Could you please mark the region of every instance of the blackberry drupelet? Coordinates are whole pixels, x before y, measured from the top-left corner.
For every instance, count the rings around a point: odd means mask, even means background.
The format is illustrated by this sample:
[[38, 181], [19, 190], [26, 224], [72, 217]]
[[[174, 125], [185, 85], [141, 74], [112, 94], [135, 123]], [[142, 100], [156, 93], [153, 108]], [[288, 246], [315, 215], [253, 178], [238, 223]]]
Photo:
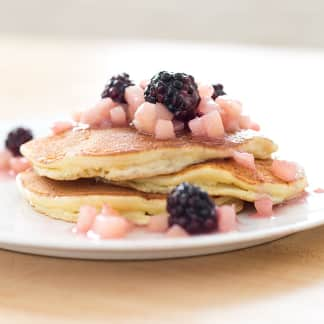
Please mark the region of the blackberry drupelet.
[[193, 77], [184, 73], [171, 73], [163, 71], [155, 75], [151, 80], [145, 90], [144, 95], [145, 100], [151, 103], [156, 103], [158, 102], [164, 104], [168, 109], [168, 110], [174, 114], [175, 119], [182, 121], [188, 121], [192, 119], [196, 116], [196, 112], [200, 99], [196, 83]]
[[167, 202], [167, 210], [170, 215], [169, 220], [169, 226], [177, 224], [186, 230], [188, 233], [193, 234], [207, 233], [216, 230], [217, 226], [217, 214], [214, 202], [207, 193], [196, 186], [187, 183], [183, 183], [174, 188], [173, 191], [168, 195]]
[[8, 135], [5, 144], [6, 148], [15, 156], [21, 156], [20, 150], [20, 146], [25, 143], [33, 139], [33, 135], [31, 131], [31, 130], [25, 128], [20, 127], [13, 129]]
[[214, 100], [218, 97], [223, 95], [227, 95], [226, 94], [223, 89], [224, 88], [222, 84], [215, 84], [214, 86], [213, 84], [214, 92], [212, 96], [212, 97]]
[[106, 85], [104, 90], [101, 95], [101, 98], [105, 98], [109, 97], [114, 101], [120, 103], [126, 103], [125, 96], [125, 89], [130, 86], [134, 85], [134, 83], [129, 79], [129, 75], [127, 73], [123, 73], [112, 77], [107, 85]]

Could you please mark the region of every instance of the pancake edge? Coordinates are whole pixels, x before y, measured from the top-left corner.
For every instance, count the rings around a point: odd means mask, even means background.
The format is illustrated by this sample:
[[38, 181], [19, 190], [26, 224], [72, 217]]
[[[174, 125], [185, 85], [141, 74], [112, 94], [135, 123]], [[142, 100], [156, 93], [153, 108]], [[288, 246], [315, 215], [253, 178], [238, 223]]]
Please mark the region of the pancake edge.
[[[117, 195], [113, 195], [109, 196], [105, 195], [96, 195], [70, 196], [58, 196], [54, 197], [50, 195], [38, 194], [29, 190], [23, 185], [22, 176], [18, 175], [16, 179], [17, 185], [22, 195], [35, 210], [40, 213], [55, 219], [61, 220], [73, 223], [77, 223], [78, 211], [82, 205], [91, 205], [100, 210], [105, 203], [109, 203], [112, 207], [121, 212], [122, 216], [128, 219], [138, 225], [145, 225], [149, 222], [150, 216], [146, 214], [157, 215], [157, 214], [166, 213], [166, 199], [161, 198], [147, 199], [142, 196], [127, 196], [127, 204], [125, 204], [125, 196]], [[218, 197], [214, 199], [219, 202], [223, 201], [227, 204], [234, 204], [237, 212], [240, 212], [244, 206], [244, 202], [240, 200], [230, 197]], [[134, 210], [130, 210], [124, 207], [136, 204], [138, 208]]]
[[[23, 145], [21, 149], [22, 153], [32, 164], [34, 169], [40, 176], [44, 176], [54, 180], [76, 180], [80, 178], [101, 178], [112, 181], [122, 181], [135, 179], [152, 177], [158, 175], [171, 174], [180, 171], [188, 166], [210, 160], [228, 158], [232, 156], [233, 148], [220, 149], [200, 146], [168, 149], [164, 148], [162, 149], [128, 153], [124, 153], [122, 159], [117, 155], [108, 156], [104, 157], [100, 156], [66, 156], [52, 163], [43, 163], [39, 161], [31, 159], [32, 154], [28, 150], [28, 146]], [[267, 159], [278, 147], [270, 140], [261, 136], [249, 139], [236, 147], [241, 151], [253, 153], [256, 158], [263, 159]], [[257, 143], [262, 140], [262, 144]]]

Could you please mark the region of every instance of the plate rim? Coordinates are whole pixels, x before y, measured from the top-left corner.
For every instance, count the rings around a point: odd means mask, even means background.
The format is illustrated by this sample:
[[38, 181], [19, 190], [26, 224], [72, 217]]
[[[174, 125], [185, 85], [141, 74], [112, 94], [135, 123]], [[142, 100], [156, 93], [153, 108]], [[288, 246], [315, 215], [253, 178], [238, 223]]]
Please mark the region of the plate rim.
[[[124, 251], [131, 252], [168, 251], [182, 249], [200, 249], [215, 246], [219, 247], [234, 244], [244, 243], [274, 237], [281, 237], [318, 227], [324, 224], [324, 216], [313, 220], [304, 220], [296, 223], [292, 223], [269, 228], [259, 229], [254, 231], [242, 232], [236, 232], [208, 234], [196, 236], [191, 236], [187, 238], [153, 238], [145, 240], [125, 239], [97, 240], [90, 239], [81, 241], [80, 240], [60, 242], [52, 239], [48, 240], [32, 239], [20, 236], [4, 235], [0, 235], [0, 245], [4, 245], [20, 246], [34, 248], [81, 251], [95, 251], [120, 252]], [[321, 210], [311, 212], [311, 214], [317, 213], [321, 213]]]

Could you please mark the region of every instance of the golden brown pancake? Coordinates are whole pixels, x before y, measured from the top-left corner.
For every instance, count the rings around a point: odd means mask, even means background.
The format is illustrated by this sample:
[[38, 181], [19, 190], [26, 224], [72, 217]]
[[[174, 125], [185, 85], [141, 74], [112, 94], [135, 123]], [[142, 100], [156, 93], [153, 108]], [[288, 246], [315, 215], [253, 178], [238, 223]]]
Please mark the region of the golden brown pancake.
[[[17, 179], [18, 185], [23, 195], [34, 208], [39, 212], [54, 218], [72, 222], [76, 222], [79, 210], [82, 205], [90, 205], [96, 207], [99, 211], [106, 202], [113, 208], [120, 212], [120, 214], [138, 224], [145, 224], [148, 222], [150, 215], [160, 214], [166, 212], [166, 195], [144, 193], [131, 189], [114, 186], [110, 184], [99, 183], [92, 179], [84, 179], [73, 181], [57, 181], [38, 176], [34, 171], [30, 170], [18, 175]], [[236, 210], [239, 211], [243, 208], [243, 202], [238, 199], [227, 197], [214, 197], [215, 201], [217, 205], [228, 204], [235, 204]]]
[[192, 137], [189, 133], [185, 133], [172, 140], [159, 141], [150, 136], [143, 135], [130, 128], [114, 128], [101, 130], [81, 129], [69, 131], [63, 134], [36, 139], [22, 146], [21, 150], [23, 155], [32, 162], [34, 169], [39, 175], [58, 180], [75, 180], [81, 178], [90, 178], [99, 177], [109, 180], [118, 181], [149, 177], [177, 172], [190, 165], [204, 161], [214, 159], [230, 157], [234, 149], [251, 153], [258, 159], [267, 159], [278, 148], [273, 142], [253, 131], [241, 131], [227, 136], [221, 141], [204, 141]]
[[304, 190], [307, 185], [307, 180], [302, 171], [298, 180], [291, 182], [285, 182], [273, 175], [271, 171], [271, 167], [273, 160], [269, 159], [265, 160], [255, 160], [256, 168], [256, 172], [241, 166], [232, 159], [216, 160], [202, 163], [188, 167], [177, 173], [166, 175], [162, 175], [149, 178], [137, 179], [121, 182], [119, 182], [119, 185], [133, 188], [143, 192], [158, 193], [169, 193], [174, 187], [183, 182], [189, 182], [199, 186], [213, 196], [229, 196], [252, 202], [256, 200], [262, 194], [266, 194], [270, 196], [275, 204], [283, 202], [285, 200], [290, 199], [298, 195]]

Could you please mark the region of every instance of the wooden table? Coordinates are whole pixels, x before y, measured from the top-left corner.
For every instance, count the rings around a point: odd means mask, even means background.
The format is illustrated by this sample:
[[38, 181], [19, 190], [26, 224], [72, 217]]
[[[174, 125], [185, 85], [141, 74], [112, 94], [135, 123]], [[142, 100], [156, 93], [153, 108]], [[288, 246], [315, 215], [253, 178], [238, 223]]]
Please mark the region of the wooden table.
[[[57, 259], [0, 251], [0, 323], [176, 323], [297, 323], [324, 323], [324, 226], [254, 248], [223, 254], [188, 259], [136, 262], [103, 262]], [[227, 91], [235, 94], [245, 102], [255, 116], [282, 146], [287, 154], [296, 156], [307, 168], [313, 179], [320, 180], [314, 172], [314, 165], [322, 166], [321, 150], [315, 154], [316, 158], [310, 161], [305, 158], [317, 146], [323, 148], [321, 133], [323, 104], [322, 94], [324, 69], [324, 55], [320, 52], [229, 47], [207, 45], [154, 43], [149, 44], [132, 42], [127, 43], [71, 40], [60, 41], [36, 39], [16, 39], [3, 37], [0, 41], [0, 119], [16, 119], [18, 123], [27, 123], [26, 118], [55, 117], [75, 109], [86, 107], [97, 100], [106, 79], [112, 73], [126, 71], [137, 77], [148, 76], [162, 68], [190, 72], [200, 78], [215, 78], [224, 83]], [[302, 134], [302, 123], [312, 124], [311, 131]], [[289, 130], [283, 137], [278, 130], [287, 127], [287, 121], [290, 114]]]

